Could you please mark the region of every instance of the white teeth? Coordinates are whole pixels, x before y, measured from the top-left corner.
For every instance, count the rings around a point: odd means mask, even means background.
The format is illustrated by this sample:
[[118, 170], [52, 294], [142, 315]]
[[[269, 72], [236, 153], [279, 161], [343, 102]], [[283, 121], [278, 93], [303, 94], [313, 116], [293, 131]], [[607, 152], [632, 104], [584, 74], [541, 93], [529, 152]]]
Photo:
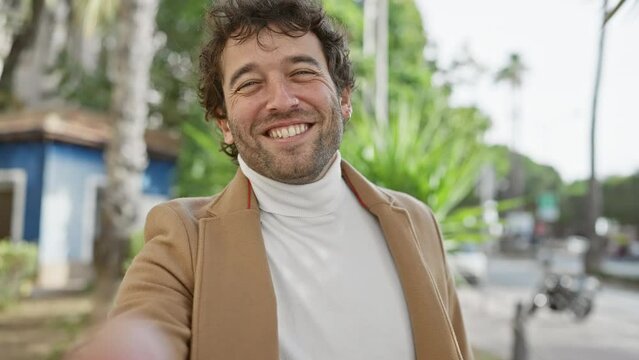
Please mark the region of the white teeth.
[[282, 139], [298, 135], [308, 130], [308, 124], [295, 124], [297, 125], [292, 125], [285, 127], [274, 129], [269, 130], [269, 137]]

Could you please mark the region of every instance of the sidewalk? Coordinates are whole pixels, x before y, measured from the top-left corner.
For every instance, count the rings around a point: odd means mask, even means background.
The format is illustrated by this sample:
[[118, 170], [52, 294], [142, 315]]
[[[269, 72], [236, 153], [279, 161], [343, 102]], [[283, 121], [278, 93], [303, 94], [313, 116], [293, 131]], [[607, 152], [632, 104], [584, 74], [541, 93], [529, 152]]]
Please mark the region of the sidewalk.
[[15, 360], [41, 360], [60, 359], [66, 350], [89, 325], [89, 317], [93, 307], [89, 293], [81, 294], [59, 294], [55, 296], [25, 299], [0, 313], [0, 358]]

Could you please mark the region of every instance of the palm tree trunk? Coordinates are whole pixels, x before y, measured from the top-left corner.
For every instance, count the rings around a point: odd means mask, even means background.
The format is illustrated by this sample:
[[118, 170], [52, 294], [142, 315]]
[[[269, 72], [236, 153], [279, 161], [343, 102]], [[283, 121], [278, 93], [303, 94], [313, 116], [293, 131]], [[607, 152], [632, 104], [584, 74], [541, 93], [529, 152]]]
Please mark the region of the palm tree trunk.
[[96, 290], [97, 299], [107, 304], [123, 271], [122, 264], [127, 255], [129, 239], [139, 216], [139, 205], [142, 193], [143, 173], [147, 164], [147, 155], [144, 137], [148, 112], [147, 96], [149, 91], [150, 71], [155, 51], [153, 41], [158, 0], [124, 0], [119, 4], [118, 15], [117, 44], [115, 58], [114, 88], [112, 100], [112, 108], [114, 119], [112, 138], [106, 151], [107, 181], [103, 212], [104, 225], [101, 238], [96, 245], [96, 255], [95, 259], [97, 278]]
[[5, 60], [3, 68], [0, 77], [0, 108], [8, 106], [14, 101], [11, 98], [12, 93], [13, 77], [16, 68], [19, 62], [20, 57], [24, 51], [30, 47], [34, 40], [37, 32], [38, 26], [45, 3], [44, 0], [32, 0], [31, 9], [31, 19], [16, 36], [13, 41], [10, 51]]
[[595, 273], [599, 272], [600, 265], [604, 250], [604, 239], [598, 235], [595, 228], [596, 220], [600, 217], [602, 210], [602, 198], [601, 189], [596, 177], [596, 129], [599, 92], [602, 74], [604, 52], [605, 46], [605, 37], [606, 23], [609, 18], [607, 8], [608, 0], [603, 0], [602, 17], [598, 47], [594, 88], [592, 101], [591, 116], [590, 151], [590, 176], [589, 183], [587, 223], [588, 236], [590, 240], [590, 247], [584, 259], [586, 272]]
[[37, 23], [35, 37], [28, 49], [22, 53], [13, 78], [12, 93], [17, 103], [26, 107], [36, 107], [56, 99], [62, 78], [60, 71], [56, 69], [60, 55], [66, 47], [69, 28], [69, 4], [65, 1], [47, 1], [40, 13]]
[[518, 82], [513, 82], [511, 85], [511, 99], [512, 103], [511, 108], [512, 127], [511, 164], [511, 178], [510, 197], [515, 198], [523, 196], [525, 188], [525, 178], [522, 155], [519, 150], [521, 135], [521, 87]]

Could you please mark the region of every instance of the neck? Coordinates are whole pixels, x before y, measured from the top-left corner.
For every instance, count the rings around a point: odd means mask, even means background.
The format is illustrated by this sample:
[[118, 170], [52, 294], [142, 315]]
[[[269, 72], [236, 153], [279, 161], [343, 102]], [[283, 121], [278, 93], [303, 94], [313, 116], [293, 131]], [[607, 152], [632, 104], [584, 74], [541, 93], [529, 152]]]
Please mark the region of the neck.
[[276, 181], [258, 173], [249, 167], [240, 156], [238, 160], [241, 170], [250, 181], [261, 211], [270, 213], [294, 217], [314, 217], [328, 214], [334, 211], [339, 205], [348, 189], [342, 179], [339, 153], [336, 154], [332, 160], [326, 167], [322, 175], [318, 177], [316, 181], [298, 185], [290, 184]]

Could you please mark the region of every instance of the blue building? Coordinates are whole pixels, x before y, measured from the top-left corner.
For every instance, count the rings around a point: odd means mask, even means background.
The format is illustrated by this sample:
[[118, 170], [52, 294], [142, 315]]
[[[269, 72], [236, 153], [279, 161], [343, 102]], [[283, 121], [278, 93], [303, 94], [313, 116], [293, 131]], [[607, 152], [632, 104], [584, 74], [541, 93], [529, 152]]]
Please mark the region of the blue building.
[[[39, 244], [39, 286], [46, 288], [55, 288], [84, 285], [91, 273], [94, 241], [99, 235], [99, 215], [102, 192], [106, 183], [106, 176], [103, 152], [111, 134], [110, 119], [103, 115], [75, 109], [33, 111], [1, 114], [0, 119], [0, 239], [7, 241], [26, 241]], [[144, 194], [139, 227], [142, 228], [144, 216], [153, 205], [170, 197], [179, 143], [176, 135], [159, 131], [148, 131], [146, 135], [149, 163], [144, 175]]]

